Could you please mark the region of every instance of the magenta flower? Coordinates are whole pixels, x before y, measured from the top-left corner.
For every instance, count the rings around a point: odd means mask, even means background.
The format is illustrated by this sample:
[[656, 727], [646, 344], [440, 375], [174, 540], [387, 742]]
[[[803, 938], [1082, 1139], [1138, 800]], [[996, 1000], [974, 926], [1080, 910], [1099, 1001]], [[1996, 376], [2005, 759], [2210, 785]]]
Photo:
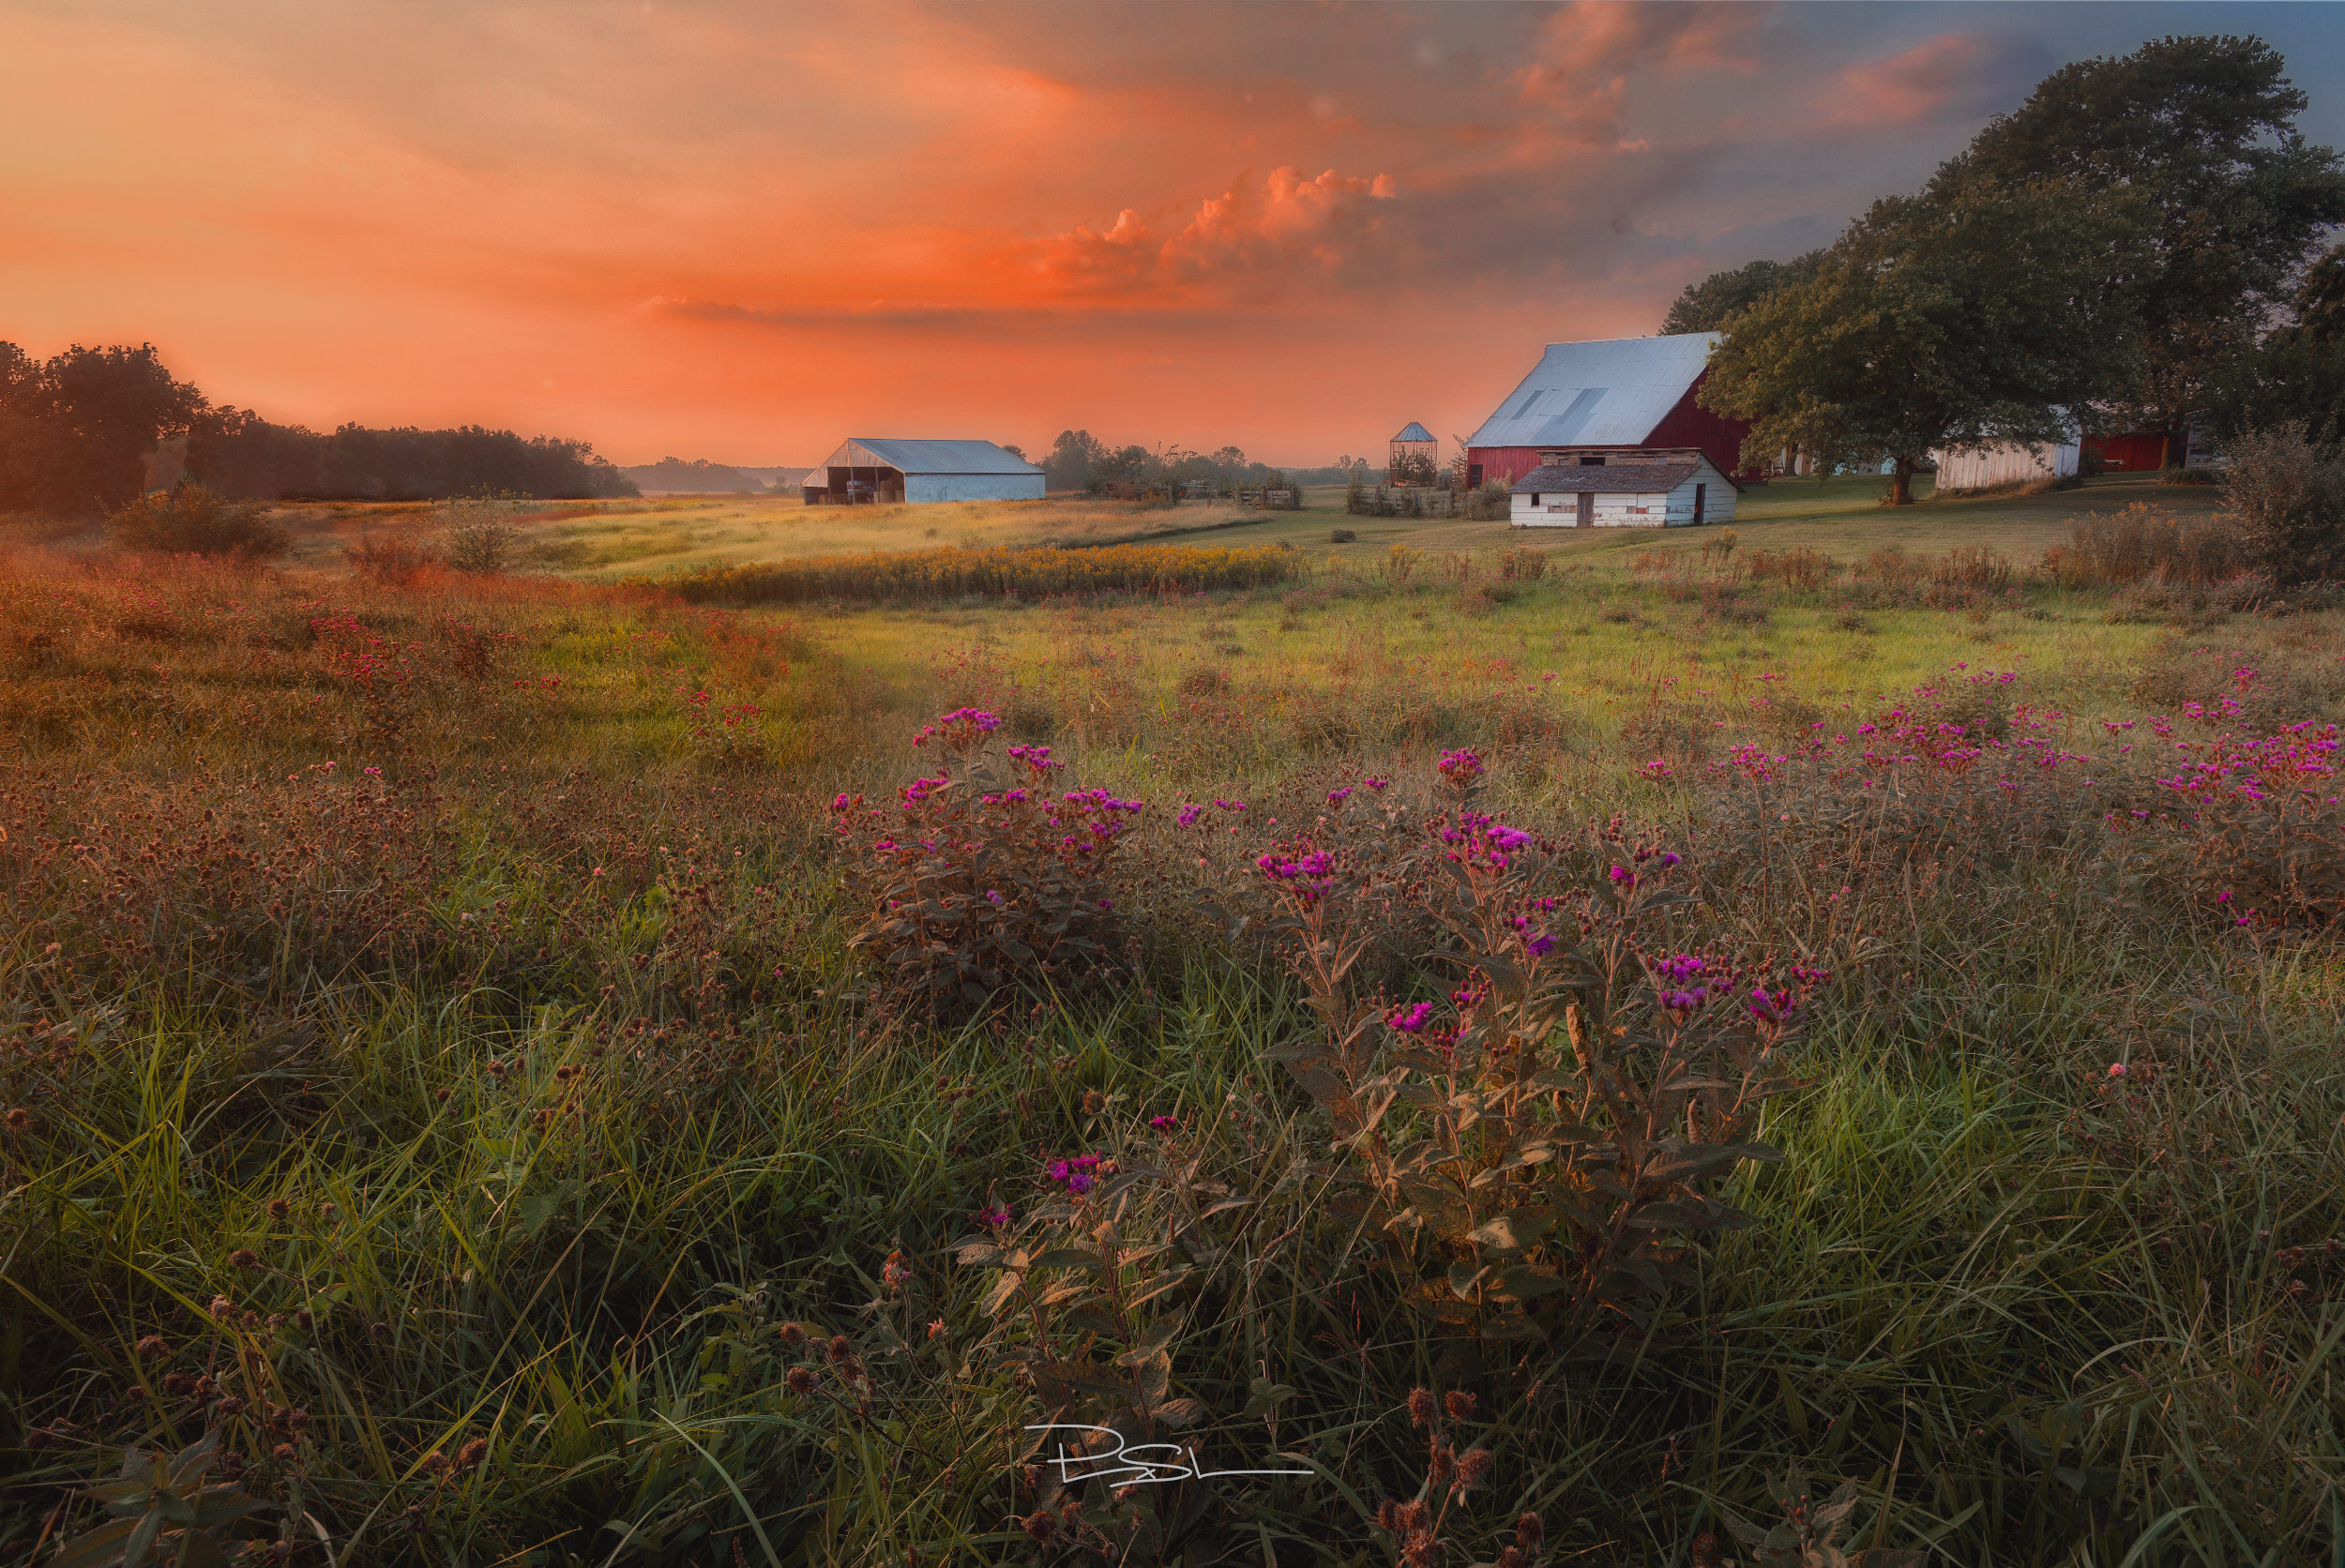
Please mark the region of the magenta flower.
[[1389, 1026], [1398, 1031], [1408, 1033], [1415, 1033], [1423, 1030], [1433, 1017], [1433, 1005], [1427, 1002], [1421, 1002], [1412, 1005], [1395, 1010], [1386, 1019]]
[[1179, 1117], [1170, 1114], [1163, 1114], [1150, 1118], [1148, 1124], [1151, 1129], [1160, 1133], [1166, 1133], [1175, 1130], [1179, 1124]]

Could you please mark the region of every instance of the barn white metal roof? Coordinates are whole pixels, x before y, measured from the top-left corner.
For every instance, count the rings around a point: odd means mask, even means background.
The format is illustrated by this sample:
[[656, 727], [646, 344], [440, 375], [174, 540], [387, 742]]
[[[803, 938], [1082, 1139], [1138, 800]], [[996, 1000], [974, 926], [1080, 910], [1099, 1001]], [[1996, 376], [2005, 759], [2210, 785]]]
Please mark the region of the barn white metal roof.
[[1540, 361], [1470, 438], [1469, 445], [1477, 447], [1637, 445], [1643, 442], [1701, 375], [1719, 333], [1703, 333], [1548, 345]]
[[1042, 473], [1038, 467], [1009, 453], [994, 443], [979, 440], [934, 440], [889, 438], [850, 438], [817, 467], [891, 467], [905, 475], [1027, 475]]

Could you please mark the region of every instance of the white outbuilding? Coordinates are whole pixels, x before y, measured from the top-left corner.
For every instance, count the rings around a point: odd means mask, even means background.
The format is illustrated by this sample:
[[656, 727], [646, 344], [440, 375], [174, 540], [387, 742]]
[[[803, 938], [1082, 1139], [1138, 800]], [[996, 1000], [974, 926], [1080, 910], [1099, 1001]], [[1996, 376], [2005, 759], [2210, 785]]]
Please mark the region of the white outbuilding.
[[1041, 500], [1045, 495], [1044, 470], [990, 441], [884, 438], [851, 438], [806, 476], [802, 486], [808, 505], [913, 504], [990, 500]]
[[2033, 445], [2007, 444], [1978, 449], [1933, 451], [1930, 455], [1936, 466], [1935, 493], [1942, 495], [2073, 476], [2079, 473], [2080, 442], [2074, 440], [2065, 443]]
[[1513, 525], [1524, 527], [1669, 527], [1729, 522], [1733, 517], [1740, 486], [1699, 449], [1638, 448], [1606, 452], [1542, 452], [1542, 463], [1511, 486]]

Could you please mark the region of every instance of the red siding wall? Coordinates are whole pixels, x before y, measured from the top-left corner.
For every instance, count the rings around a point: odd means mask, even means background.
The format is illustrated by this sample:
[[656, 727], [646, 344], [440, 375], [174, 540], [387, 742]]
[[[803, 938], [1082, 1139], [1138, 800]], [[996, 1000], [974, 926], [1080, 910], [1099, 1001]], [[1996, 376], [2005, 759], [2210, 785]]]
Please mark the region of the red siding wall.
[[[1763, 481], [1763, 473], [1741, 469], [1741, 445], [1750, 428], [1748, 422], [1719, 415], [1697, 405], [1694, 397], [1706, 374], [1706, 369], [1655, 428], [1636, 445], [1698, 447], [1720, 471], [1731, 474], [1746, 484]], [[1571, 449], [1561, 447], [1469, 447], [1467, 462], [1480, 466], [1484, 479], [1505, 476], [1509, 482], [1539, 465], [1539, 451]], [[1603, 443], [1598, 446], [1618, 447], [1621, 443]]]
[[2177, 442], [2170, 444], [2166, 436], [2154, 432], [2135, 432], [2126, 434], [2088, 437], [2080, 444], [2084, 452], [2098, 455], [2107, 468], [2112, 471], [2135, 472], [2156, 469], [2171, 456], [2173, 460], [2180, 462], [2184, 444]]
[[1641, 445], [1655, 446], [1692, 446], [1701, 448], [1715, 466], [1746, 483], [1764, 479], [1763, 470], [1746, 470], [1742, 459], [1742, 445], [1751, 428], [1750, 422], [1721, 415], [1697, 405], [1696, 395], [1706, 377], [1706, 369]]

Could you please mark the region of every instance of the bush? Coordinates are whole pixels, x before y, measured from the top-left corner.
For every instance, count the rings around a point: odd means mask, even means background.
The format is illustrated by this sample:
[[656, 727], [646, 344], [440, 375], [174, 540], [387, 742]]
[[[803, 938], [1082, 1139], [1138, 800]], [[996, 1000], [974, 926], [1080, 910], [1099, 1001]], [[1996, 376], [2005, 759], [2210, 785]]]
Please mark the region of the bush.
[[847, 879], [859, 916], [849, 944], [875, 961], [882, 988], [946, 1021], [977, 1013], [1004, 991], [1070, 992], [1120, 968], [1126, 933], [1106, 873], [1141, 802], [1115, 799], [1103, 791], [1059, 791], [1054, 776], [1063, 766], [1044, 746], [1013, 746], [1001, 764], [989, 756], [989, 736], [1002, 722], [993, 713], [966, 707], [944, 715], [921, 731], [915, 744], [937, 743], [946, 754], [938, 773], [903, 787], [894, 808], [866, 807], [862, 795], [840, 794], [832, 804], [834, 825], [849, 852]]
[[1356, 531], [1347, 528], [1336, 528], [1331, 530], [1329, 541], [1333, 544], [1346, 544], [1355, 542], [1357, 538]]
[[2214, 486], [2221, 483], [2221, 476], [2216, 470], [2206, 467], [2177, 467], [2170, 466], [2160, 470], [2157, 482], [2161, 486], [2189, 487], [2198, 486]]
[[1535, 580], [1544, 577], [1548, 568], [1548, 558], [1545, 551], [1532, 547], [1517, 547], [1504, 551], [1501, 556], [1501, 578], [1506, 580]]
[[347, 549], [344, 555], [356, 575], [391, 588], [408, 586], [441, 567], [442, 562], [429, 547], [412, 543], [394, 535], [380, 535], [370, 529], [363, 529], [356, 544]]
[[230, 501], [199, 482], [187, 481], [167, 491], [150, 491], [114, 512], [108, 521], [109, 539], [120, 548], [181, 554], [227, 555], [254, 559], [280, 557], [292, 548], [288, 531], [255, 503]]
[[440, 549], [446, 565], [454, 570], [490, 575], [505, 570], [517, 556], [522, 533], [513, 520], [513, 505], [505, 500], [469, 497], [443, 503], [433, 513], [441, 527]]
[[2246, 523], [2260, 567], [2278, 582], [2290, 584], [2345, 577], [2345, 463], [2307, 441], [2302, 421], [2275, 429], [2243, 433], [2227, 447], [2227, 493], [2232, 507]]

